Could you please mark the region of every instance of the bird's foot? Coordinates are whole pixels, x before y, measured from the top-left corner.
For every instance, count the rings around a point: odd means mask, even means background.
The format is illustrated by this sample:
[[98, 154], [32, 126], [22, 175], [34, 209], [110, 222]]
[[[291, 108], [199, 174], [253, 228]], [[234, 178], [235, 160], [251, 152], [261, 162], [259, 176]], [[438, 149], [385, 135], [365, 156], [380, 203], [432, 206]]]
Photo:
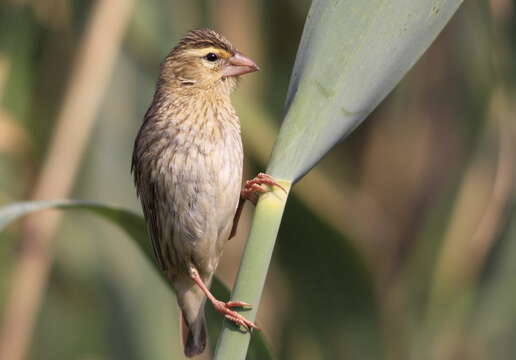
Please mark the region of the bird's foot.
[[252, 322], [248, 320], [240, 314], [230, 308], [239, 307], [249, 309], [251, 308], [251, 305], [244, 302], [236, 301], [230, 301], [225, 303], [218, 300], [212, 301], [214, 306], [215, 310], [222, 314], [229, 320], [235, 323], [241, 330], [245, 331], [249, 331], [253, 328], [259, 330], [259, 328]]
[[253, 306], [247, 303], [239, 301], [230, 301], [226, 303], [216, 299], [206, 286], [203, 281], [198, 272], [196, 268], [192, 266], [190, 269], [190, 276], [193, 280], [205, 294], [207, 298], [211, 301], [216, 311], [222, 314], [229, 320], [233, 322], [240, 327], [242, 331], [249, 331], [253, 328], [259, 330], [259, 328], [252, 322], [248, 320], [244, 317], [230, 308], [237, 307], [249, 309]]
[[270, 188], [267, 186], [276, 186], [282, 189], [286, 193], [286, 189], [275, 181], [270, 175], [263, 173], [259, 173], [255, 178], [246, 181], [244, 187], [241, 191], [240, 199], [235, 214], [231, 231], [229, 237], [230, 240], [236, 233], [237, 228], [240, 216], [242, 212], [245, 200], [249, 200], [256, 206], [258, 198], [257, 193], [262, 193], [270, 191]]
[[270, 175], [263, 173], [259, 173], [255, 178], [246, 181], [244, 187], [241, 192], [241, 197], [250, 201], [256, 205], [258, 198], [257, 193], [264, 193], [272, 190], [268, 186], [276, 186], [283, 190], [286, 194], [286, 189], [275, 181]]

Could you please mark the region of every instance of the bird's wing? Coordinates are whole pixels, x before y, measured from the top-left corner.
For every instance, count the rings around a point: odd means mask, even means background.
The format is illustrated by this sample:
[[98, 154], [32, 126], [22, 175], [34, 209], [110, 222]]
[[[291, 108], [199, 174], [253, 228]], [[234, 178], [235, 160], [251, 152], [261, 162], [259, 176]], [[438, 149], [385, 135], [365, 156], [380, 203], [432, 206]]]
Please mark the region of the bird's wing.
[[144, 123], [137, 136], [134, 147], [131, 168], [136, 186], [137, 194], [141, 201], [143, 210], [147, 225], [148, 232], [156, 260], [161, 270], [166, 270], [167, 264], [164, 260], [160, 244], [160, 239], [162, 239], [162, 231], [163, 227], [160, 220], [161, 219], [158, 206], [160, 202], [159, 193], [155, 183], [150, 178], [150, 165], [144, 155], [152, 139], [146, 135], [146, 128], [148, 116], [146, 114]]
[[167, 270], [167, 264], [164, 260], [160, 244], [160, 239], [162, 239], [162, 225], [160, 222], [159, 209], [157, 209], [157, 204], [159, 204], [159, 200], [155, 186], [152, 184], [148, 184], [149, 190], [140, 192], [140, 197], [147, 225], [147, 227], [155, 257], [161, 270]]

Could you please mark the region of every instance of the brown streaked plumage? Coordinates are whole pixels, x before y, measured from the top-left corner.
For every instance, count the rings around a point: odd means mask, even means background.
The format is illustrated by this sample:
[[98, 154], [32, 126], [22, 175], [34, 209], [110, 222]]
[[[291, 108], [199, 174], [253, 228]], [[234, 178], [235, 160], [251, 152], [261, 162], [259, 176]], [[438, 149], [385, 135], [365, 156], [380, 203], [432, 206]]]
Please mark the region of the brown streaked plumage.
[[155, 94], [136, 139], [133, 153], [132, 168], [138, 195], [141, 201], [155, 255], [160, 268], [164, 271], [176, 292], [186, 328], [185, 340], [185, 354], [190, 357], [201, 353], [206, 345], [206, 331], [204, 317], [204, 304], [207, 296], [217, 310], [242, 327], [249, 329], [256, 326], [229, 308], [248, 305], [240, 302], [223, 303], [212, 297], [208, 289], [222, 252], [223, 246], [230, 234], [236, 209], [239, 202], [242, 177], [243, 154], [239, 120], [230, 101], [230, 95], [235, 87], [237, 76], [259, 69], [253, 62], [240, 53], [221, 35], [210, 29], [190, 31], [170, 53], [163, 62]]

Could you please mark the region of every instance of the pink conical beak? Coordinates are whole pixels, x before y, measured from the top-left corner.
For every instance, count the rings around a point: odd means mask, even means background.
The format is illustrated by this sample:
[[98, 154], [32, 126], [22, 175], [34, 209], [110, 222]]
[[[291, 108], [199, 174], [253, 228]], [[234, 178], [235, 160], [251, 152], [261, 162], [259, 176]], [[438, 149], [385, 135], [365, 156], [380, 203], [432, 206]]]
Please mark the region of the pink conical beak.
[[228, 59], [228, 64], [224, 67], [223, 72], [223, 77], [236, 76], [260, 70], [254, 61], [237, 51], [235, 51], [233, 56]]

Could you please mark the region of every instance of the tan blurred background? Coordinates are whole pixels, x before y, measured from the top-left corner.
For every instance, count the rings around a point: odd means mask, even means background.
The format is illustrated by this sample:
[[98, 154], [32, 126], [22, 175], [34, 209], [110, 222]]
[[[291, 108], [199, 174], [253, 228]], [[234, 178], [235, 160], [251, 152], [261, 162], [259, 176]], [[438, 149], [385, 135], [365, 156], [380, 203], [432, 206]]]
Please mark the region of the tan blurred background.
[[[516, 221], [514, 210], [516, 127], [516, 3], [510, 0], [466, 1], [433, 45], [388, 98], [352, 136], [338, 146], [294, 188], [294, 196], [289, 202], [257, 319], [274, 358], [303, 360], [320, 359], [512, 359], [516, 357]], [[5, 0], [0, 3], [0, 206], [18, 201], [63, 198], [90, 199], [140, 210], [130, 176], [131, 145], [152, 96], [160, 61], [184, 33], [198, 27], [214, 27], [259, 64], [262, 71], [243, 80], [234, 98], [242, 123], [246, 155], [245, 172], [247, 178], [264, 169], [282, 118], [283, 104], [309, 1], [237, 0], [200, 1], [122, 0]], [[16, 224], [0, 235], [0, 360], [37, 359], [170, 359], [171, 347], [177, 344], [177, 324], [166, 319], [174, 303], [146, 261], [121, 231], [88, 214], [48, 212]], [[235, 276], [252, 209], [246, 208], [237, 238], [229, 242], [219, 270], [220, 278], [231, 287]]]

